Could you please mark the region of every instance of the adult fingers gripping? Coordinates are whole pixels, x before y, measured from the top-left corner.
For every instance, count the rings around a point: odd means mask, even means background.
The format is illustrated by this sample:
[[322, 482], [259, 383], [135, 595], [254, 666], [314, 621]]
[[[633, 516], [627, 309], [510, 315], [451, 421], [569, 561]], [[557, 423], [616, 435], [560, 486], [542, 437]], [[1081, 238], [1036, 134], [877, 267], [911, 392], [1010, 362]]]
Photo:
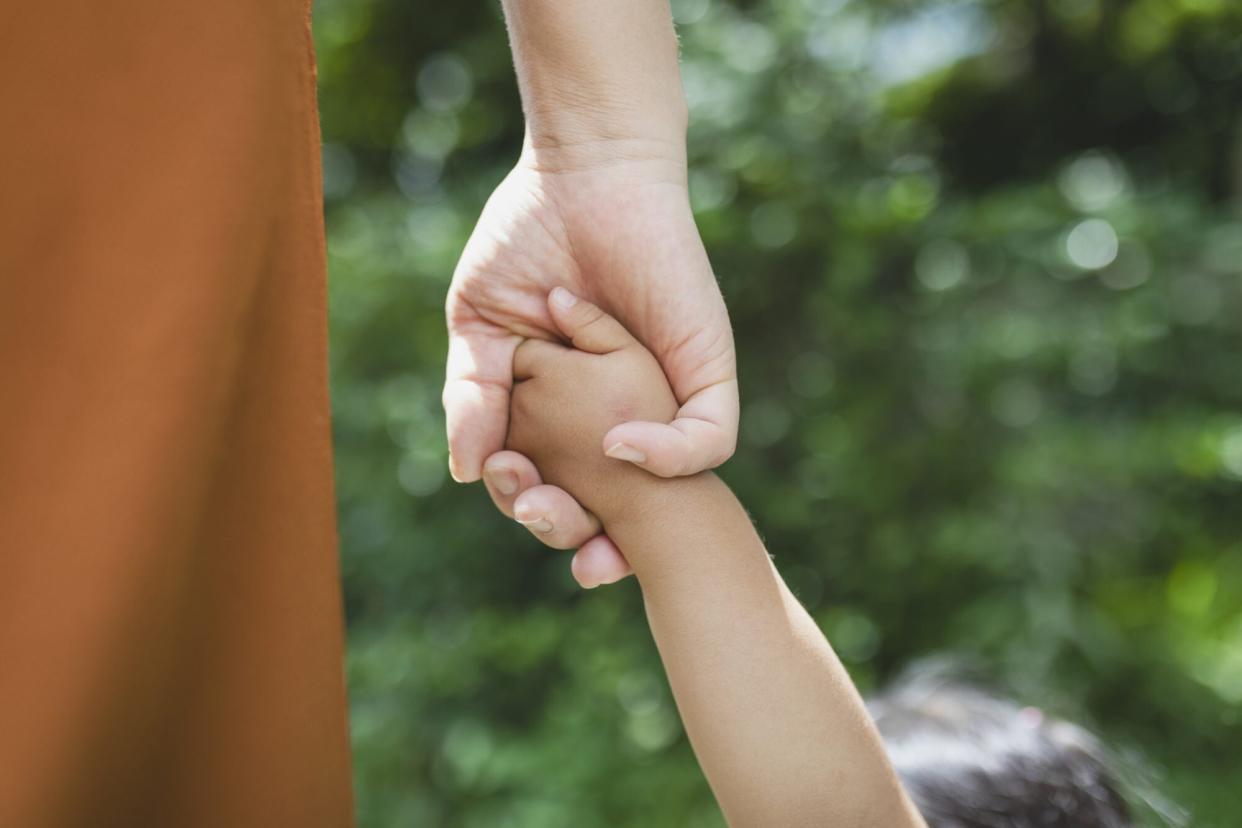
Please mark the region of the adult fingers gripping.
[[581, 546], [572, 560], [571, 573], [580, 586], [589, 589], [605, 584], [615, 583], [632, 574], [633, 570], [618, 548], [607, 536], [598, 535]]
[[457, 482], [472, 482], [479, 479], [485, 458], [502, 449], [507, 431], [513, 359], [520, 337], [511, 334], [477, 333], [470, 335], [451, 332], [442, 401], [445, 409], [450, 473]]
[[565, 490], [545, 484], [532, 487], [520, 493], [513, 504], [514, 518], [543, 543], [553, 548], [568, 549], [579, 547], [601, 532], [600, 522], [573, 499]]
[[505, 450], [490, 456], [484, 464], [483, 481], [494, 503], [502, 513], [522, 524], [539, 540], [552, 548], [565, 549], [580, 547], [596, 536], [601, 530], [597, 519], [583, 508], [566, 492], [558, 487], [543, 484], [536, 468], [528, 458], [516, 452]]
[[507, 449], [488, 456], [483, 466], [482, 477], [489, 494], [497, 508], [509, 518], [514, 518], [514, 502], [520, 494], [529, 489], [542, 484], [542, 480], [534, 464], [522, 454]]

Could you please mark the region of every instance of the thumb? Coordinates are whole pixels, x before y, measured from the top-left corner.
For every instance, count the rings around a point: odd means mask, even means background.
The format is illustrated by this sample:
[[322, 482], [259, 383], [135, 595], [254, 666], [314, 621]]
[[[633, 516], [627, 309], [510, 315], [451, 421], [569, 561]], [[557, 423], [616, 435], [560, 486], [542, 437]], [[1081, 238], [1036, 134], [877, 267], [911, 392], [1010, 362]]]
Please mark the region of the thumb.
[[631, 462], [660, 477], [674, 477], [687, 475], [719, 466], [733, 454], [737, 434], [738, 386], [736, 379], [729, 379], [703, 389], [684, 403], [671, 424], [633, 421], [614, 426], [604, 437], [603, 446], [606, 455]]
[[620, 323], [597, 306], [578, 297], [563, 287], [555, 287], [549, 295], [548, 305], [551, 316], [561, 333], [569, 339], [578, 350], [596, 354], [606, 354], [637, 344], [636, 340]]

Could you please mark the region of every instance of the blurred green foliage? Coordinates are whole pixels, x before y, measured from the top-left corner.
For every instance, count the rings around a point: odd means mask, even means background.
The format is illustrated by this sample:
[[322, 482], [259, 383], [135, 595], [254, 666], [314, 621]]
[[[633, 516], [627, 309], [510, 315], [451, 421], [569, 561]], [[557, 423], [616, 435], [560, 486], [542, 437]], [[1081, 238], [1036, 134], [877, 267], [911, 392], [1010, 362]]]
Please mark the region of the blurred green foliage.
[[[1209, 827], [1238, 825], [1242, 752], [1242, 7], [1231, 0], [769, 0], [676, 0], [689, 102], [692, 199], [736, 326], [744, 407], [740, 450], [723, 472], [752, 511], [783, 571], [866, 690], [928, 653], [961, 653], [1026, 701], [1085, 721], [1157, 768], [1159, 786]], [[679, 726], [633, 583], [583, 594], [570, 581], [566, 554], [544, 550], [492, 509], [482, 489], [448, 482], [439, 395], [445, 346], [441, 307], [455, 260], [487, 195], [516, 157], [523, 125], [500, 13], [496, 2], [435, 5], [397, 0], [319, 0], [316, 6], [331, 272], [332, 357], [356, 773], [363, 826], [717, 826], [722, 824]]]

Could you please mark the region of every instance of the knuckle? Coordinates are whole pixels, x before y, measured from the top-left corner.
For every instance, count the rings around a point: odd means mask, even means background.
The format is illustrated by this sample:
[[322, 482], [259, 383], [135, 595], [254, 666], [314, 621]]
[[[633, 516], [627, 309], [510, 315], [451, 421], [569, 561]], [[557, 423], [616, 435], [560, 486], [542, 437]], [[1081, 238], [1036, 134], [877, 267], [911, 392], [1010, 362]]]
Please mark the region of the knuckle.
[[584, 304], [580, 313], [580, 324], [584, 327], [595, 325], [605, 318], [603, 311], [598, 307], [594, 305], [586, 305]]
[[450, 378], [445, 383], [441, 392], [441, 401], [444, 408], [450, 416], [460, 410], [464, 401], [464, 393], [463, 388], [466, 381], [461, 378]]

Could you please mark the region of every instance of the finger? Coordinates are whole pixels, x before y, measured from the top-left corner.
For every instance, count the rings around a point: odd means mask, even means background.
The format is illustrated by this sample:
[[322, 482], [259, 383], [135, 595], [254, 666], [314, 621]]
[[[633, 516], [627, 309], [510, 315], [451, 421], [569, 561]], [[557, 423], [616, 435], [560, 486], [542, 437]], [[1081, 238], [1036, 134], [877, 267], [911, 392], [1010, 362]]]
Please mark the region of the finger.
[[584, 588], [591, 589], [601, 585], [615, 583], [633, 574], [633, 570], [616, 545], [606, 535], [598, 535], [582, 545], [574, 556], [571, 565], [571, 571], [576, 581]]
[[494, 503], [501, 512], [510, 518], [514, 518], [514, 501], [522, 492], [542, 484], [541, 478], [534, 464], [523, 455], [513, 451], [505, 450], [489, 456], [483, 464], [482, 477], [485, 485]]
[[544, 484], [520, 492], [514, 503], [514, 518], [532, 532], [535, 537], [548, 546], [559, 549], [572, 549], [582, 545], [602, 531], [599, 521], [582, 507], [565, 491], [555, 486]]
[[733, 380], [703, 390], [681, 407], [675, 420], [670, 424], [634, 421], [615, 426], [604, 437], [603, 448], [606, 455], [629, 462], [661, 477], [685, 476], [718, 466], [731, 456], [736, 446], [737, 420], [737, 382]]
[[450, 332], [445, 386], [442, 394], [450, 454], [449, 465], [453, 478], [459, 482], [472, 482], [480, 478], [484, 459], [503, 448], [508, 424], [509, 401], [512, 382], [513, 354], [521, 338], [498, 329], [465, 334]]
[[556, 287], [549, 293], [548, 306], [553, 320], [561, 331], [577, 349], [597, 354], [605, 354], [637, 344], [635, 339], [619, 322], [595, 305], [578, 297], [562, 287]]
[[539, 339], [526, 339], [515, 350], [513, 358], [512, 376], [515, 381], [522, 381], [532, 378], [540, 373], [540, 369], [570, 351], [562, 345]]

